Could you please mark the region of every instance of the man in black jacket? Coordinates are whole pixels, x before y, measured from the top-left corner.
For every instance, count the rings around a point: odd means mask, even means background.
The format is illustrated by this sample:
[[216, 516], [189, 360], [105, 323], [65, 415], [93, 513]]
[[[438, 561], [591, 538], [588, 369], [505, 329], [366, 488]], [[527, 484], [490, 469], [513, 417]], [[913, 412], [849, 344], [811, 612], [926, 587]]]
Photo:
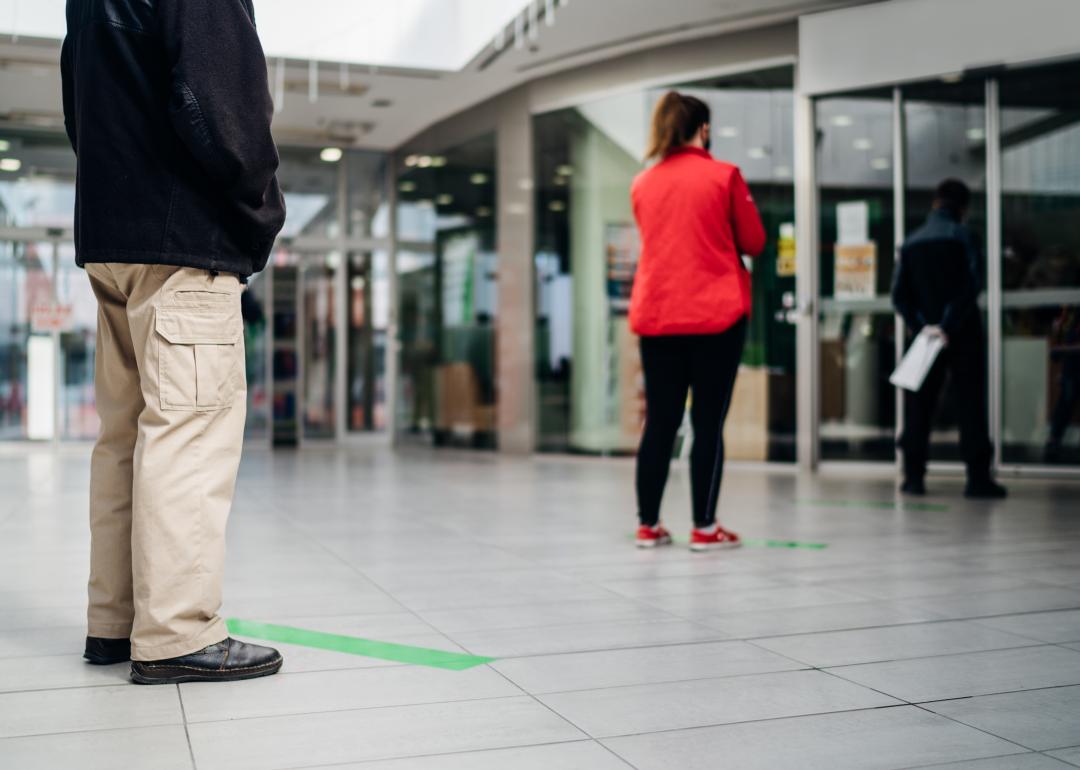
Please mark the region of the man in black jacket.
[[278, 651], [232, 640], [220, 615], [225, 526], [233, 495], [245, 423], [246, 391], [240, 296], [246, 277], [262, 269], [284, 220], [284, 202], [275, 176], [279, 158], [270, 131], [272, 111], [265, 59], [255, 28], [251, 0], [67, 0], [68, 33], [62, 51], [63, 101], [66, 128], [77, 157], [75, 235], [78, 265], [85, 267], [99, 304], [95, 395], [102, 425], [91, 466], [91, 562], [86, 659], [98, 665], [132, 660], [132, 678], [139, 683], [233, 680], [274, 674], [283, 664]]
[[903, 450], [905, 479], [901, 489], [909, 494], [925, 495], [924, 482], [933, 417], [946, 374], [950, 374], [958, 408], [962, 450], [968, 477], [965, 496], [976, 498], [1003, 498], [1007, 491], [993, 481], [990, 470], [992, 449], [988, 433], [984, 360], [984, 338], [977, 302], [981, 289], [981, 254], [972, 234], [964, 223], [970, 203], [971, 192], [963, 182], [951, 179], [940, 183], [928, 221], [904, 242], [892, 285], [893, 305], [915, 335], [924, 329], [942, 338], [946, 345], [919, 392], [905, 391], [905, 424], [899, 447]]

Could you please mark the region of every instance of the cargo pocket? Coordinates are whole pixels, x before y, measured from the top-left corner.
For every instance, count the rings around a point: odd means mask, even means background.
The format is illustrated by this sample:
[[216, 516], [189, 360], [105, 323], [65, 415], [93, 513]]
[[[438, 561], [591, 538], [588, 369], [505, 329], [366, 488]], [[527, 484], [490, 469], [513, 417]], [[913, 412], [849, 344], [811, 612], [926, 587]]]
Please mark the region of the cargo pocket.
[[191, 306], [160, 307], [157, 311], [155, 326], [159, 338], [159, 380], [161, 409], [175, 411], [215, 411], [230, 406], [240, 386], [243, 370], [242, 348], [239, 344], [243, 329], [239, 306], [237, 302], [219, 307]]

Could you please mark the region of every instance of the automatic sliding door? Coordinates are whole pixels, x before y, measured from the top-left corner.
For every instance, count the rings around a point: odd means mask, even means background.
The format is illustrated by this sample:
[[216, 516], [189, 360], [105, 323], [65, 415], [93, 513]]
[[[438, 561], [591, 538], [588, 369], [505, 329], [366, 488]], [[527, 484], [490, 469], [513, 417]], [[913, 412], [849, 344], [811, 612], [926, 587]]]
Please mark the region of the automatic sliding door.
[[1003, 254], [1002, 277], [1002, 369], [1000, 373], [1003, 464], [1040, 464], [1080, 468], [1080, 94], [1075, 86], [1080, 78], [1079, 63], [1009, 73], [1000, 80]]

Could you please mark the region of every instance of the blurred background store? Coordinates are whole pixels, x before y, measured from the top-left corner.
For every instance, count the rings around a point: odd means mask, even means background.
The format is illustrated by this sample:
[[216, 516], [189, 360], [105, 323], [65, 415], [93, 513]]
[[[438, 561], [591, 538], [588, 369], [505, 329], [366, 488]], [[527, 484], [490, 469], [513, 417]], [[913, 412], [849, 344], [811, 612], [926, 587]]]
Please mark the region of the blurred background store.
[[[972, 223], [983, 242], [991, 424], [1000, 471], [1080, 475], [1080, 42], [1075, 37], [1080, 8], [1068, 0], [1031, 0], [1021, 8], [994, 0], [888, 0], [884, 2], [685, 0], [664, 4], [635, 0], [402, 0], [391, 7], [337, 0], [311, 0], [301, 20], [289, 3], [262, 0], [255, 5], [270, 64], [289, 218], [266, 272], [253, 279], [246, 300], [251, 444], [285, 447], [332, 441], [370, 440], [515, 452], [631, 453], [642, 421], [641, 372], [625, 309], [638, 249], [627, 189], [641, 165], [651, 107], [669, 87], [694, 93], [713, 107], [713, 153], [742, 167], [762, 211], [770, 244], [753, 267], [755, 311], [729, 423], [729, 452], [740, 460], [814, 467], [823, 462], [892, 464], [901, 405], [887, 379], [906, 343], [888, 299], [896, 245], [923, 220], [938, 180], [958, 176], [977, 191]], [[92, 384], [95, 305], [72, 254], [74, 161], [61, 127], [58, 59], [63, 0], [0, 0], [0, 440], [84, 441], [97, 433]], [[959, 468], [957, 426], [943, 417], [932, 439], [937, 469]]]

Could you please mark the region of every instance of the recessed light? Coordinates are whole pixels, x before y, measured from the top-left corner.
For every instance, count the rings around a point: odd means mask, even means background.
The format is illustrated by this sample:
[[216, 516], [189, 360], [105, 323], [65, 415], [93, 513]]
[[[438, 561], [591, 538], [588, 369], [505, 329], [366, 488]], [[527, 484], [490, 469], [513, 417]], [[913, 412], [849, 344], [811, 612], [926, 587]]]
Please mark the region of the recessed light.
[[417, 165], [421, 168], [427, 168], [432, 166], [433, 160], [431, 156], [424, 155], [419, 157], [417, 161]]
[[723, 126], [717, 131], [720, 137], [729, 139], [737, 137], [739, 133], [738, 129], [734, 126]]
[[566, 205], [564, 201], [558, 200], [554, 200], [549, 203], [549, 210], [553, 212], [561, 212], [566, 210]]
[[22, 161], [15, 158], [5, 158], [0, 160], [0, 171], [9, 172], [18, 172], [22, 167]]
[[774, 173], [775, 177], [788, 178], [792, 176], [792, 171], [791, 167], [782, 165], [774, 167]]
[[329, 147], [322, 150], [320, 154], [320, 159], [325, 162], [330, 163], [335, 163], [340, 161], [343, 156], [343, 151], [341, 148], [333, 147]]
[[475, 173], [470, 176], [470, 182], [475, 185], [481, 185], [486, 184], [489, 180], [488, 174], [480, 173]]
[[447, 164], [447, 158], [443, 156], [432, 156], [431, 161], [431, 166], [437, 168], [445, 167]]
[[454, 196], [450, 194], [440, 194], [435, 199], [437, 204], [441, 206], [448, 206], [454, 202]]
[[0, 152], [8, 152], [11, 148], [11, 144], [9, 140], [4, 139], [0, 139]]
[[856, 150], [863, 151], [870, 151], [873, 147], [873, 143], [871, 139], [867, 138], [858, 138], [854, 140], [853, 145]]
[[410, 181], [402, 181], [399, 186], [399, 191], [407, 193], [414, 192], [417, 188], [416, 182]]
[[557, 186], [567, 186], [568, 182], [567, 177], [561, 176], [556, 176], [553, 180], [553, 184]]
[[573, 173], [573, 167], [569, 165], [564, 164], [560, 165], [556, 168], [556, 174], [560, 176], [571, 176]]
[[875, 170], [882, 171], [887, 170], [891, 167], [891, 163], [889, 159], [885, 157], [879, 157], [871, 160], [870, 166]]
[[853, 119], [847, 115], [836, 115], [831, 120], [832, 125], [836, 127], [849, 127], [853, 125]]
[[477, 216], [482, 217], [488, 217], [492, 215], [492, 209], [488, 207], [479, 207], [476, 211]]
[[768, 153], [765, 147], [752, 147], [747, 152], [749, 158], [757, 160], [764, 159]]
[[407, 167], [416, 167], [419, 162], [419, 155], [410, 155], [406, 157], [404, 162]]
[[973, 127], [968, 129], [966, 133], [967, 138], [971, 141], [976, 142], [984, 140], [986, 136], [985, 129], [977, 127]]

